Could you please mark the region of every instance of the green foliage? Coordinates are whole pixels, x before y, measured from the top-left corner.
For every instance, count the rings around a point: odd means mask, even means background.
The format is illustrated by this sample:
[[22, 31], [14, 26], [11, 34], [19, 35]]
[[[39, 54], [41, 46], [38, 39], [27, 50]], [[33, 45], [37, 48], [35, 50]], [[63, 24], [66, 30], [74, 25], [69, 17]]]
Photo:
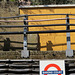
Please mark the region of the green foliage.
[[13, 2], [16, 0], [9, 0]]

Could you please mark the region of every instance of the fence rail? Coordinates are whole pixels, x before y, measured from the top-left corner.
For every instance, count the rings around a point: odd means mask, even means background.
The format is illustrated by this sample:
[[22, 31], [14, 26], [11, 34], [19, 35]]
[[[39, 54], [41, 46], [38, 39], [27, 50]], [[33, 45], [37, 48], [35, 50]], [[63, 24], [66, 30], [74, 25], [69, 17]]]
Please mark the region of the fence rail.
[[[52, 26], [67, 26], [67, 24], [49, 24], [47, 25], [14, 25], [16, 26], [10, 25], [0, 25], [0, 28], [4, 28], [2, 27], [7, 28], [18, 28], [31, 27], [39, 27]], [[75, 26], [75, 24], [68, 24], [71, 26]]]
[[0, 19], [7, 19], [14, 18], [25, 17], [27, 15], [19, 15], [21, 16], [17, 16], [7, 17], [0, 17]]
[[0, 19], [5, 19], [16, 18], [29, 16], [43, 16], [56, 15], [66, 15], [64, 16], [68, 15], [72, 15], [75, 16], [75, 14], [37, 14], [29, 15], [25, 14], [25, 15], [14, 16], [10, 17], [0, 17]]

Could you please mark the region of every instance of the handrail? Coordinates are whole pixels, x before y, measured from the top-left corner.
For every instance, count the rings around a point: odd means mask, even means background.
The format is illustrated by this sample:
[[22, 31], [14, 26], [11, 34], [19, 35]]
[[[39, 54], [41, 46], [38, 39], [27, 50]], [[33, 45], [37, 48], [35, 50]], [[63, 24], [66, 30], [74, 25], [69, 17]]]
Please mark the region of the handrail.
[[26, 15], [29, 16], [43, 16], [54, 15], [71, 15], [75, 16], [75, 14], [35, 14], [31, 15]]
[[25, 14], [23, 15], [16, 16], [8, 17], [0, 17], [0, 19], [5, 19], [16, 18], [28, 16], [43, 16], [54, 15], [71, 15], [75, 16], [75, 14], [37, 14], [29, 15]]
[[43, 21], [49, 21], [60, 20], [66, 20], [66, 18], [57, 18], [55, 19], [47, 19], [35, 20], [26, 20], [26, 22], [32, 22]]
[[[2, 27], [7, 28], [17, 28], [30, 27], [39, 27], [52, 26], [67, 26], [67, 24], [49, 24], [47, 25], [18, 25], [20, 26], [16, 25], [0, 25], [0, 28], [4, 28]], [[71, 26], [75, 26], [75, 24], [68, 24]]]
[[[4, 27], [5, 28], [16, 28], [19, 27], [17, 28], [22, 27], [20, 28], [25, 27], [38, 27], [51, 26], [67, 26], [67, 24], [48, 24], [46, 25], [0, 25], [0, 28]], [[71, 26], [75, 26], [75, 24], [70, 24]]]
[[0, 17], [0, 19], [7, 19], [14, 18], [25, 17], [27, 15], [18, 15], [20, 16], [16, 16], [8, 17]]
[[[25, 34], [36, 34], [41, 33], [39, 34], [43, 33], [41, 34], [46, 33], [60, 33], [71, 32], [75, 32], [75, 30], [49, 30], [47, 31], [26, 31]], [[0, 35], [8, 35], [13, 34], [11, 35], [16, 34], [24, 34], [24, 32], [0, 32]]]
[[75, 30], [49, 30], [47, 31], [27, 31], [26, 34], [36, 34], [41, 33], [39, 34], [44, 33], [62, 33], [71, 32], [75, 32]]
[[[27, 22], [37, 22], [40, 21], [38, 22], [43, 21], [49, 21], [62, 20], [66, 20], [66, 18], [56, 18], [54, 19], [46, 19], [34, 20], [25, 20]], [[0, 22], [24, 22], [24, 20], [4, 20], [0, 20]], [[74, 19], [75, 19], [75, 18], [68, 18], [69, 19], [73, 20]]]
[[0, 20], [0, 22], [25, 22], [22, 20]]
[[[48, 21], [61, 20], [66, 20], [66, 18], [58, 18], [56, 19], [47, 19], [35, 20], [25, 20], [27, 22], [33, 22], [44, 21]], [[0, 22], [24, 22], [24, 20], [4, 20], [0, 20]]]

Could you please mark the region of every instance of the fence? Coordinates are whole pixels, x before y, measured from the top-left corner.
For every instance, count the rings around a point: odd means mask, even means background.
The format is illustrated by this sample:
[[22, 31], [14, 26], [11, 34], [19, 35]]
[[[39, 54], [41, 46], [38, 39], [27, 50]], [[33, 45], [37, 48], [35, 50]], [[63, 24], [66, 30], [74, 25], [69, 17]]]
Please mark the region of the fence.
[[[40, 73], [39, 69], [40, 71], [39, 67], [40, 69], [39, 61], [41, 60], [35, 59], [33, 60], [31, 59], [16, 60], [12, 60], [8, 59], [6, 60], [0, 60], [0, 75], [18, 75], [16, 74], [21, 75], [25, 75], [23, 74], [28, 75], [39, 75], [40, 74], [39, 71]], [[66, 74], [64, 75], [75, 75], [75, 60], [73, 59], [65, 59], [65, 72]]]
[[30, 60], [32, 59], [26, 60], [12, 60], [6, 59], [8, 60], [0, 60], [0, 75], [25, 75], [23, 74], [28, 75], [39, 75], [39, 61], [37, 60]]
[[[14, 18], [25, 17], [24, 20], [0, 20], [0, 22], [14, 22], [12, 23], [17, 22], [24, 22], [24, 25], [23, 26], [19, 25], [21, 26], [15, 26], [17, 25], [13, 26], [9, 25], [11, 26], [6, 25], [8, 26], [2, 25], [0, 25], [0, 29], [1, 27], [10, 28], [12, 27], [13, 28], [19, 27], [23, 27], [24, 29], [24, 31], [20, 32], [21, 31], [17, 32], [0, 32], [0, 35], [4, 35], [15, 34], [23, 34], [24, 36], [24, 49], [23, 47], [24, 51], [23, 49], [21, 56], [22, 54], [22, 57], [29, 57], [29, 51], [27, 49], [27, 34], [37, 34], [42, 33], [40, 34], [47, 33], [65, 33], [66, 31], [67, 37], [67, 45], [66, 56], [72, 57], [73, 55], [73, 50], [71, 50], [70, 37], [70, 33], [68, 32], [75, 32], [75, 30], [70, 30], [70, 26], [75, 26], [75, 24], [71, 24], [70, 25], [69, 20], [75, 20], [75, 18], [69, 18], [69, 15], [71, 15], [75, 16], [75, 14], [38, 14], [34, 15], [23, 15], [19, 16], [7, 17], [0, 17], [0, 19], [7, 19]], [[55, 30], [41, 31], [28, 31], [26, 30], [30, 27], [43, 27], [44, 26], [66, 26], [66, 30]], [[39, 21], [37, 22], [44, 21], [54, 21], [55, 20], [66, 20], [66, 24], [55, 24], [41, 25], [28, 25], [28, 22], [35, 22]], [[49, 15], [66, 15], [66, 18], [62, 18], [48, 19], [34, 20], [28, 20], [28, 16], [48, 16]]]

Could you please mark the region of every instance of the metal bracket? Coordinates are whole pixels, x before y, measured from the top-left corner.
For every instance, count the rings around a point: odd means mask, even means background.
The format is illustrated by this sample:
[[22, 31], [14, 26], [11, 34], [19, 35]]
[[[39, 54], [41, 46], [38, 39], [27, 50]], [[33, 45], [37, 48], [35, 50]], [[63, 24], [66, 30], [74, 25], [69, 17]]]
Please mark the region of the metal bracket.
[[26, 35], [26, 32], [24, 32], [24, 35]]

